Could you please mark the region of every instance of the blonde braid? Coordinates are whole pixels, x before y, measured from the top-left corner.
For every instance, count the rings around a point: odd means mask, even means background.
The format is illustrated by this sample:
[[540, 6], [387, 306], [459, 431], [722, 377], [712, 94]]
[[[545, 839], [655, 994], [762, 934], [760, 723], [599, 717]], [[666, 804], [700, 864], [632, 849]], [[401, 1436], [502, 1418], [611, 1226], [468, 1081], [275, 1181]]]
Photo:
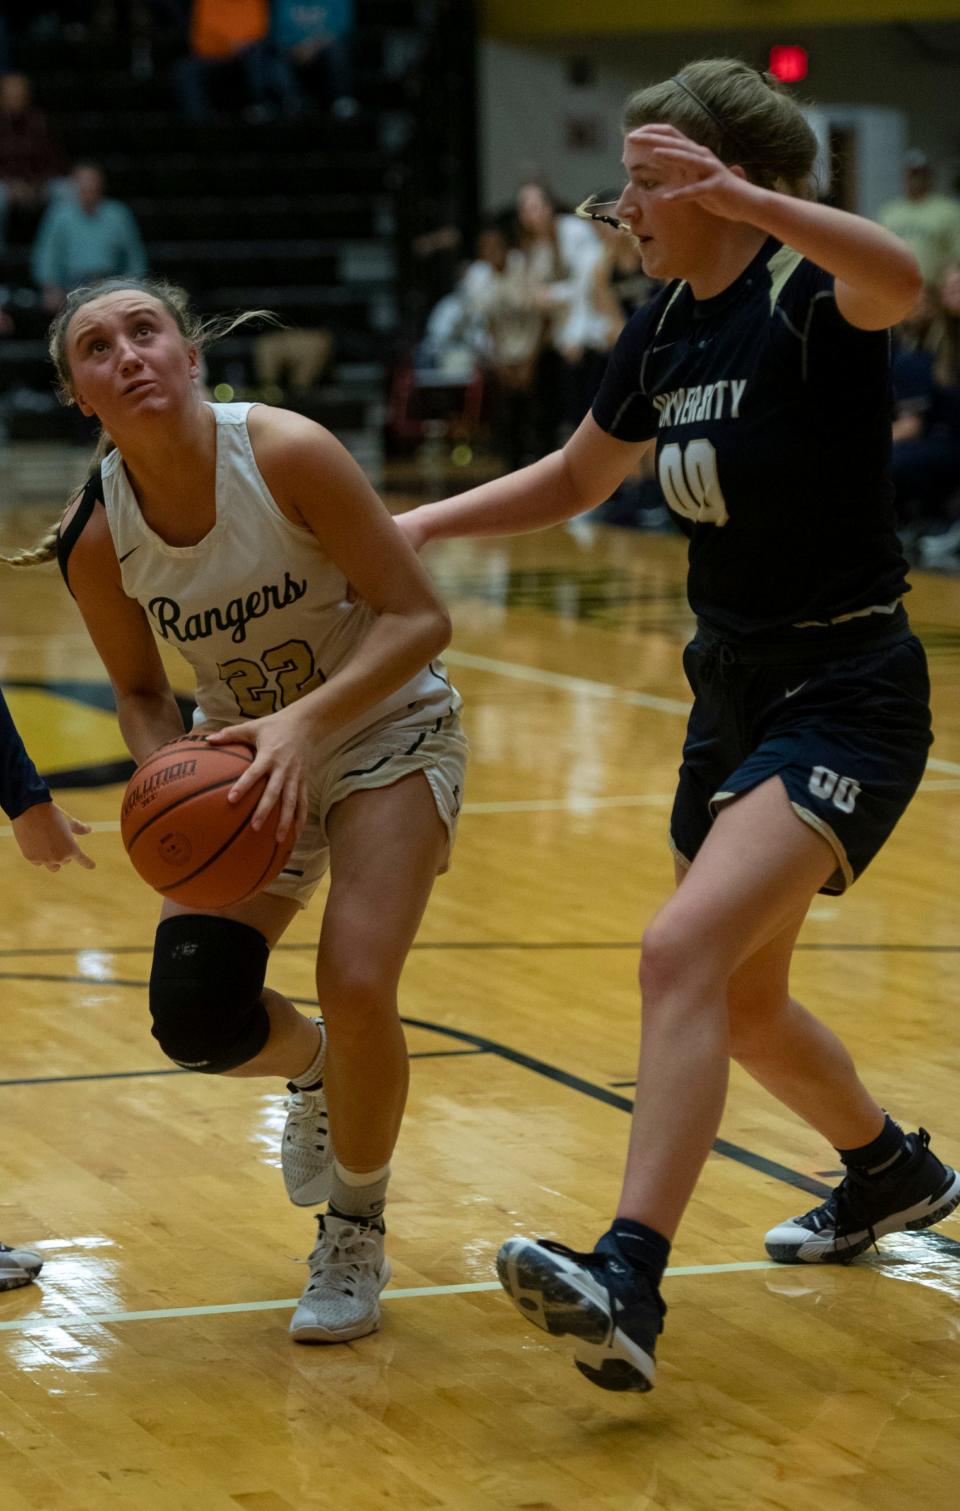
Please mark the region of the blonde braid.
[[39, 565], [56, 559], [59, 530], [61, 519], [57, 521], [34, 547], [23, 549], [11, 555], [0, 554], [0, 562], [12, 567], [23, 567]]

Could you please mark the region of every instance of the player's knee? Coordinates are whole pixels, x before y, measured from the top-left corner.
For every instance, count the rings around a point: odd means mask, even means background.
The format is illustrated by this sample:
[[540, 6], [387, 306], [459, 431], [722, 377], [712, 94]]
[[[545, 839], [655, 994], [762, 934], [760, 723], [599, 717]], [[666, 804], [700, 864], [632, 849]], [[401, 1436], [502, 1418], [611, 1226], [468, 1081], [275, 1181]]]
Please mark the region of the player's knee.
[[688, 910], [681, 911], [668, 904], [649, 923], [642, 938], [639, 972], [641, 992], [645, 1009], [665, 999], [673, 997], [678, 988], [694, 991], [709, 984], [720, 987], [729, 977], [731, 963], [710, 930], [702, 931]]
[[679, 984], [689, 969], [692, 943], [686, 930], [672, 917], [667, 909], [662, 909], [647, 926], [642, 937], [639, 976], [641, 991], [645, 1006], [657, 1000]]
[[321, 962], [318, 971], [318, 994], [328, 1026], [336, 1023], [336, 1031], [361, 1035], [376, 1031], [376, 1025], [397, 1013], [397, 981], [392, 974], [378, 971], [375, 964], [353, 960], [348, 962]]
[[270, 1020], [262, 998], [269, 948], [263, 935], [246, 924], [206, 914], [180, 914], [164, 920], [158, 926], [149, 993], [152, 1033], [167, 1056], [183, 1068], [218, 1075], [251, 1061], [266, 1044], [270, 1031]]

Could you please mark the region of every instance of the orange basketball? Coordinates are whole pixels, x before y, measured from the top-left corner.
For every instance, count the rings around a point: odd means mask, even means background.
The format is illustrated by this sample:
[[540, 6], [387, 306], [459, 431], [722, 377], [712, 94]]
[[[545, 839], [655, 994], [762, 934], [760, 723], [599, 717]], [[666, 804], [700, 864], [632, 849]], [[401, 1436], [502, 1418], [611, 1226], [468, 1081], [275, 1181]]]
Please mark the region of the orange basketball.
[[221, 909], [249, 899], [276, 877], [286, 862], [293, 844], [293, 831], [281, 845], [276, 840], [277, 811], [273, 811], [262, 828], [255, 832], [250, 823], [267, 781], [263, 777], [233, 805], [226, 799], [231, 786], [253, 759], [253, 749], [238, 742], [214, 746], [198, 736], [186, 735], [159, 747], [134, 773], [126, 787], [121, 812], [121, 834], [130, 859], [141, 877], [161, 894], [194, 909]]

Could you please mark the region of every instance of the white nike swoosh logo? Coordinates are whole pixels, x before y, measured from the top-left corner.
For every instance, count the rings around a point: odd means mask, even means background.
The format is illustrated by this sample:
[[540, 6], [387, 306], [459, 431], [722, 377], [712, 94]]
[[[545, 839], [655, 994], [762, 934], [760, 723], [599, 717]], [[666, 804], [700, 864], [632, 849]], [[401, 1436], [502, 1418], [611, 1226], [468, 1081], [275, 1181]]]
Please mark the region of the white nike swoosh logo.
[[790, 698], [800, 691], [804, 687], [805, 687], [810, 679], [808, 678], [793, 688], [785, 690], [784, 694], [785, 698]]

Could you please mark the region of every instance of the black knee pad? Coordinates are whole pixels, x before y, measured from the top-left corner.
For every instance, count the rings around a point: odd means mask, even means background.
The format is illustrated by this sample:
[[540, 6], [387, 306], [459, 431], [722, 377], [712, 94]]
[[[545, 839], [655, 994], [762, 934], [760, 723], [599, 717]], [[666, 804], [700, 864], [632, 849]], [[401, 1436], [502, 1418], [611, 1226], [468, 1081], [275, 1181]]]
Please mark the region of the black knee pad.
[[181, 1067], [215, 1075], [235, 1068], [252, 1059], [266, 1044], [270, 1030], [269, 1016], [261, 999], [269, 951], [265, 938], [256, 929], [232, 920], [204, 914], [183, 914], [163, 920], [157, 930], [149, 993], [154, 1036], [166, 1055]]

